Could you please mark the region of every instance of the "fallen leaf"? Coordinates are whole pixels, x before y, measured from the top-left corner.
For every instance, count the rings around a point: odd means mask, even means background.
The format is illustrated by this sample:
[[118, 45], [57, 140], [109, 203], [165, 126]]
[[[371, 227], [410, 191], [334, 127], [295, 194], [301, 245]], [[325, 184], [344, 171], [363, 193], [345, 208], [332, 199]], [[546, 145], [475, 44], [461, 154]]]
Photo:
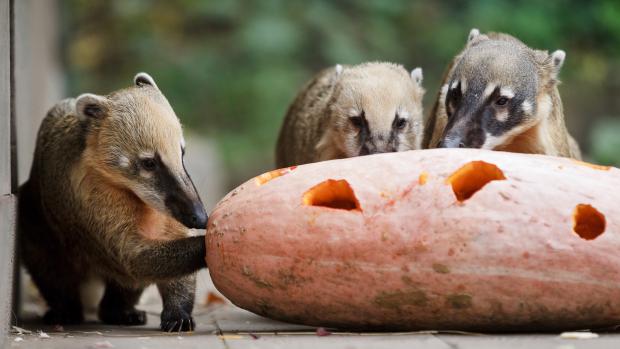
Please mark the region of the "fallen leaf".
[[12, 326], [12, 328], [16, 333], [21, 335], [22, 334], [30, 334], [33, 332], [19, 327], [17, 326]]
[[600, 336], [598, 334], [584, 331], [585, 332], [564, 332], [560, 334], [560, 338], [567, 339], [592, 339], [597, 338]]
[[37, 332], [39, 333], [39, 338], [47, 339], [51, 338], [48, 334], [42, 331]]
[[316, 334], [318, 336], [328, 336], [332, 334], [331, 332], [327, 330], [323, 327], [319, 327], [318, 329], [317, 327]]
[[222, 297], [212, 292], [208, 292], [205, 302], [205, 305], [210, 306], [208, 305], [219, 304], [225, 304], [226, 302]]

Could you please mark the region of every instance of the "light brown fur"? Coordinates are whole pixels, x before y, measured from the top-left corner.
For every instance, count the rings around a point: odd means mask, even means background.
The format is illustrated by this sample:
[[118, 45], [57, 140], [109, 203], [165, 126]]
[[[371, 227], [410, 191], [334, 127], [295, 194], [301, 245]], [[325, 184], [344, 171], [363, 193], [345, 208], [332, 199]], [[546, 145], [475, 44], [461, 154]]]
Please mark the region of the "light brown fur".
[[[351, 124], [350, 118], [363, 113], [368, 126], [367, 145], [369, 153], [391, 151], [400, 151], [420, 148], [422, 133], [422, 99], [424, 91], [421, 85], [421, 69], [415, 70], [412, 77], [405, 69], [398, 65], [387, 63], [367, 63], [358, 66], [329, 68], [321, 72], [305, 85], [289, 108], [280, 132], [276, 153], [277, 166], [282, 167], [319, 161], [360, 155], [361, 149], [364, 145], [360, 143], [360, 130]], [[389, 141], [394, 119], [397, 113], [409, 115], [406, 129], [395, 135], [394, 142]]]

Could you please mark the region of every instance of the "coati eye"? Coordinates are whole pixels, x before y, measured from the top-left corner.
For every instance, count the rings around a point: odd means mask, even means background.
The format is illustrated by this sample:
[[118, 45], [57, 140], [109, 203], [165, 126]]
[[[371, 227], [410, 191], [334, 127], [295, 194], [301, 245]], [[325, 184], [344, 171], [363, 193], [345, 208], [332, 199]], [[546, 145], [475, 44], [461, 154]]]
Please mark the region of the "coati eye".
[[397, 118], [395, 125], [395, 127], [399, 130], [401, 130], [405, 128], [407, 124], [407, 119], [403, 118]]
[[144, 170], [149, 171], [153, 171], [156, 169], [157, 165], [157, 163], [155, 159], [151, 158], [145, 158], [140, 161], [141, 166]]
[[508, 98], [506, 97], [499, 97], [501, 98], [497, 99], [496, 104], [500, 106], [504, 106], [508, 102]]
[[357, 128], [362, 128], [363, 124], [363, 121], [362, 116], [352, 116], [354, 117], [349, 117], [349, 119], [353, 126]]

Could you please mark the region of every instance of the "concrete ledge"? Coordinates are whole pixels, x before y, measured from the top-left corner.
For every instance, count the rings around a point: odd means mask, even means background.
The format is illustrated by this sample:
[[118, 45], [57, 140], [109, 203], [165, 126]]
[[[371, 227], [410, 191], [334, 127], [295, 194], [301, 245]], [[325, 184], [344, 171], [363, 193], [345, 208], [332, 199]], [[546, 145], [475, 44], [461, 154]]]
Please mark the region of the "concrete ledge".
[[15, 219], [16, 215], [15, 204], [15, 196], [11, 195], [0, 196], [0, 276], [3, 278], [0, 282], [0, 332], [0, 348], [4, 347], [5, 335], [11, 322], [11, 302], [13, 287], [13, 272], [15, 237]]

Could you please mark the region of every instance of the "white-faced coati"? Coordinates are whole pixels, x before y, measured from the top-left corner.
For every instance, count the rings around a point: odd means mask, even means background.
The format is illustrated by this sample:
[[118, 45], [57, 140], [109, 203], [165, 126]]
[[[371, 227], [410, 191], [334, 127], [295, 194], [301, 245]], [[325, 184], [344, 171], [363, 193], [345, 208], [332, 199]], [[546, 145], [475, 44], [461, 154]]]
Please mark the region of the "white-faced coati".
[[401, 151], [420, 148], [423, 127], [422, 100], [424, 90], [421, 85], [422, 79], [422, 68], [416, 68], [409, 74], [402, 66], [389, 63], [366, 63], [350, 67], [338, 65], [321, 72], [305, 85], [289, 108], [280, 132], [276, 152], [276, 163], [278, 167], [283, 167], [325, 160], [358, 156], [377, 153]]
[[204, 236], [189, 237], [189, 228], [205, 228], [207, 220], [205, 209], [183, 163], [184, 142], [180, 123], [165, 97], [149, 75], [141, 73], [134, 78], [135, 86], [114, 92], [106, 96], [84, 94], [75, 99], [62, 100], [49, 111], [39, 130], [34, 159], [29, 179], [20, 189], [18, 223], [21, 257], [49, 307], [43, 321], [52, 324], [74, 324], [84, 321], [78, 286], [87, 278], [93, 276], [102, 278], [107, 286], [99, 308], [99, 318], [107, 324], [138, 325], [146, 323], [145, 313], [134, 308], [145, 286], [155, 282], [164, 301], [160, 328], [165, 331], [190, 330], [195, 326], [192, 317], [195, 283], [194, 271], [206, 266]]
[[565, 51], [559, 50], [552, 53], [532, 49], [510, 35], [498, 33], [481, 34], [474, 28], [470, 33], [465, 49], [454, 58], [443, 80], [442, 87], [426, 127], [423, 148], [446, 147], [477, 148], [580, 158], [579, 147], [566, 129], [561, 99], [557, 88], [559, 72], [565, 58]]

